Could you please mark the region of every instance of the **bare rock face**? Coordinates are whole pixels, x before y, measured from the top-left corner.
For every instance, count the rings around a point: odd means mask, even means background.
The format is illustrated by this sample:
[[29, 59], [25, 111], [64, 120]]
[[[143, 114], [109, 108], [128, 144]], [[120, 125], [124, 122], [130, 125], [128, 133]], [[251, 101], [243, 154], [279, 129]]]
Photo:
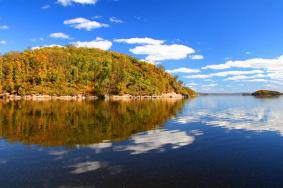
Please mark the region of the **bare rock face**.
[[183, 98], [185, 97], [181, 94], [178, 94], [174, 92], [170, 93], [163, 94], [162, 93], [161, 98]]

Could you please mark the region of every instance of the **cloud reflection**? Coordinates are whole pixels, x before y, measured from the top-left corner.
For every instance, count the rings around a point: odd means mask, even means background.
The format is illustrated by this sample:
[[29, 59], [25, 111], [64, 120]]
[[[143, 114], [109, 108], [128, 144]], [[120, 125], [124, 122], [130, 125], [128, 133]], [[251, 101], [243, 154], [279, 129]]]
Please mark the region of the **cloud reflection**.
[[3, 165], [7, 163], [7, 161], [5, 160], [1, 160], [0, 158], [0, 165]]
[[[91, 144], [84, 146], [82, 146], [82, 147], [86, 148], [85, 147], [95, 150], [95, 151], [97, 154], [100, 153], [106, 149], [110, 148], [112, 147], [112, 143], [110, 141], [106, 141], [101, 143], [95, 144]], [[80, 146], [80, 145], [77, 145], [78, 150], [81, 146]]]
[[128, 151], [132, 154], [143, 154], [155, 150], [162, 152], [165, 150], [165, 146], [170, 146], [171, 149], [178, 149], [178, 148], [192, 144], [194, 142], [195, 138], [193, 135], [191, 136], [186, 133], [187, 132], [176, 130], [151, 130], [153, 131], [148, 131], [144, 133], [135, 135], [130, 138], [130, 144], [126, 145], [123, 145], [116, 147], [115, 151]]
[[189, 111], [186, 111], [181, 115], [175, 118], [175, 121], [180, 124], [185, 124], [199, 122], [210, 126], [223, 127], [230, 130], [236, 129], [237, 130], [241, 130], [261, 132], [270, 131], [274, 131], [278, 132], [283, 137], [283, 123], [282, 118], [283, 110], [281, 106], [279, 105], [281, 100], [279, 101], [256, 101], [255, 99], [254, 103], [249, 104], [245, 105], [238, 105], [232, 102], [229, 107], [226, 106], [222, 107], [219, 101], [218, 105], [212, 107], [208, 105], [207, 108], [200, 108], [195, 105], [192, 105]]
[[108, 163], [103, 161], [88, 161], [84, 162], [78, 163], [67, 167], [73, 168], [74, 169], [70, 172], [73, 174], [82, 174], [88, 172], [92, 172], [97, 170], [101, 168], [104, 168], [108, 166]]
[[128, 151], [129, 153], [134, 155], [139, 154], [143, 154], [155, 151], [159, 152], [163, 152], [170, 149], [176, 149], [192, 144], [194, 141], [196, 136], [200, 136], [203, 135], [203, 132], [198, 130], [185, 131], [179, 130], [175, 130], [155, 129], [157, 130], [152, 130], [141, 133], [136, 134], [130, 137], [127, 143], [123, 142], [115, 143], [115, 144], [107, 142], [97, 144], [85, 145], [78, 145], [77, 148], [89, 148], [95, 150], [96, 154], [102, 153], [109, 149], [109, 151], [113, 151], [118, 152]]

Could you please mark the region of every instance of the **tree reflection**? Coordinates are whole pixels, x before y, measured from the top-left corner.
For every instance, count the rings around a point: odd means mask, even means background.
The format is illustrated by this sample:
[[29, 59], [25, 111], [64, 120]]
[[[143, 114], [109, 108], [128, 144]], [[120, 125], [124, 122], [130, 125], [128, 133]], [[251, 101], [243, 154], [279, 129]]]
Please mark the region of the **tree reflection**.
[[38, 144], [44, 146], [67, 146], [84, 145], [96, 143], [100, 143], [107, 140], [114, 141], [119, 141], [127, 139], [133, 134], [140, 132], [162, 127], [167, 120], [175, 115], [184, 106], [184, 101], [180, 100], [143, 100], [139, 101], [80, 101], [47, 101], [33, 101], [28, 101], [0, 102], [0, 136], [10, 142], [20, 142], [26, 144]]

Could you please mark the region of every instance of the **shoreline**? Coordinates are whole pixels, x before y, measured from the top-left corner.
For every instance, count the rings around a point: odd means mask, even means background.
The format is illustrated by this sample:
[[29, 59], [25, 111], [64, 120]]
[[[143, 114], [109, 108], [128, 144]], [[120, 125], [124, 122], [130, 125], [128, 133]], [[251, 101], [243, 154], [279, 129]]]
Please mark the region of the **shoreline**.
[[26, 100], [39, 101], [60, 100], [70, 101], [81, 100], [97, 100], [101, 99], [106, 100], [130, 100], [151, 99], [182, 99], [194, 97], [195, 96], [185, 96], [181, 94], [173, 93], [164, 93], [166, 94], [158, 95], [146, 95], [142, 96], [124, 95], [106, 95], [103, 97], [92, 96], [80, 95], [76, 95], [72, 96], [68, 95], [59, 96], [43, 95], [25, 95], [23, 96], [11, 94], [0, 94], [0, 100], [9, 100], [13, 101], [16, 100]]
[[40, 101], [57, 100], [92, 100], [96, 100], [99, 98], [95, 96], [93, 96], [78, 95], [72, 96], [67, 95], [63, 96], [59, 96], [43, 95], [26, 95], [22, 96], [18, 95], [4, 94], [5, 95], [0, 95], [0, 100], [31, 100]]

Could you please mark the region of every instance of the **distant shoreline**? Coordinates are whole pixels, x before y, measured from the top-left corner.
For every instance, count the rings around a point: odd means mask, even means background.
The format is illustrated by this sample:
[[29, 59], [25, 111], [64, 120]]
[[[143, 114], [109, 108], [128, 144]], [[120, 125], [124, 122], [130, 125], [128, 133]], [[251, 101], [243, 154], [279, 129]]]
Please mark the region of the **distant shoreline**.
[[237, 96], [241, 95], [242, 96], [252, 96], [252, 93], [198, 93], [200, 97], [201, 96], [226, 96], [224, 95], [229, 96]]
[[255, 93], [198, 93], [199, 96], [247, 96], [260, 97], [264, 98], [265, 97], [273, 97], [282, 96], [283, 94], [279, 92], [274, 94], [273, 93], [259, 94], [258, 95], [255, 91]]

